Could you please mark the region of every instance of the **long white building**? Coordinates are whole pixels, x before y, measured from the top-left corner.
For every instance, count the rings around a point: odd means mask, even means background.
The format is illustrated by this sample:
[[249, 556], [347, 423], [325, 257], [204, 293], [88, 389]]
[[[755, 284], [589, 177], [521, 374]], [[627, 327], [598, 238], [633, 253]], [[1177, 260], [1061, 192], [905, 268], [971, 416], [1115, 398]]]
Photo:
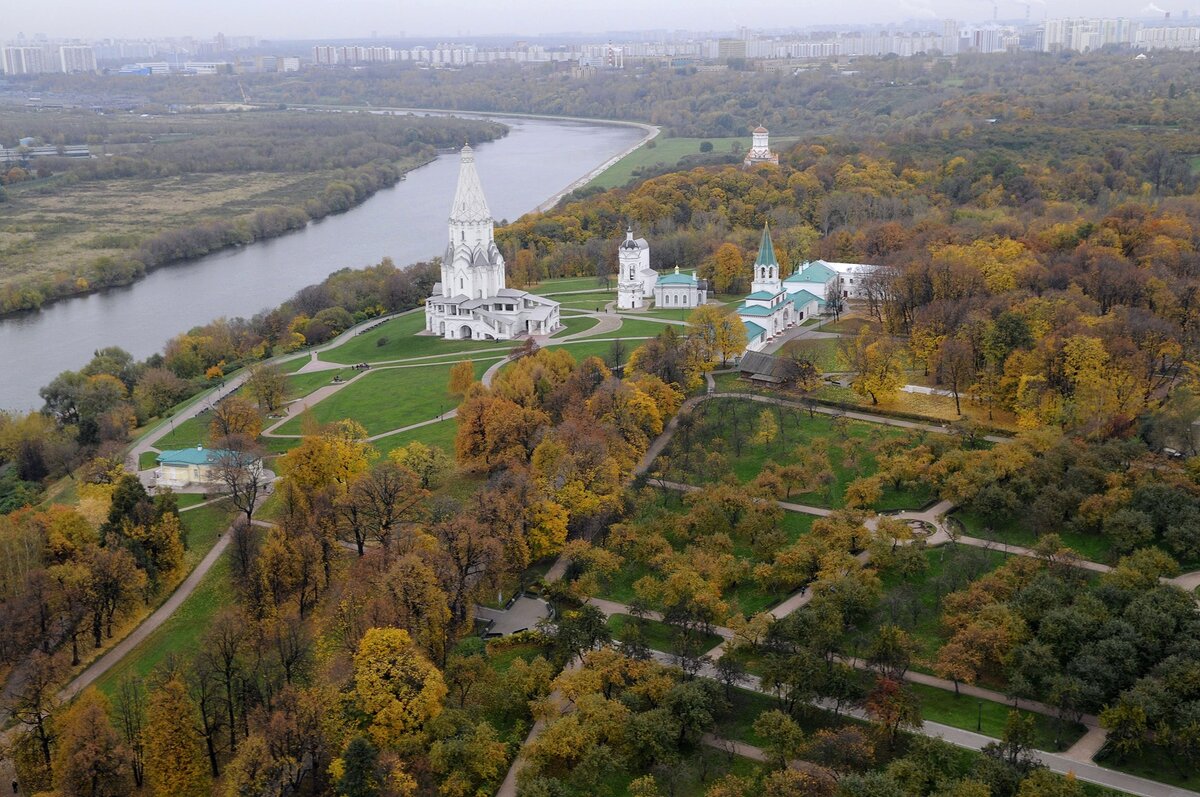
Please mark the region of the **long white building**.
[[487, 339], [506, 340], [528, 335], [546, 335], [560, 328], [559, 303], [540, 296], [506, 287], [505, 261], [494, 240], [494, 223], [476, 170], [473, 149], [469, 146], [463, 146], [457, 188], [449, 220], [449, 241], [441, 266], [441, 282], [434, 286], [432, 295], [426, 302], [426, 331], [447, 339]]

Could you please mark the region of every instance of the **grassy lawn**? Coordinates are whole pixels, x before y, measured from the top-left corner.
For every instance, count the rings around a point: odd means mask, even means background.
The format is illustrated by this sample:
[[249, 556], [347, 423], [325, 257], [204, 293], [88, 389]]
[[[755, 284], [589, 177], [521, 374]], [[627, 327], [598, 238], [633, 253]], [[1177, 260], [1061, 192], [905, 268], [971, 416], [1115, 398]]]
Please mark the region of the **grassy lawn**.
[[529, 292], [544, 296], [552, 296], [557, 293], [568, 292], [602, 290], [606, 292], [612, 292], [615, 297], [615, 291], [611, 291], [611, 279], [609, 288], [600, 283], [596, 276], [587, 276], [583, 277], [567, 277], [546, 279], [539, 283], [523, 288]]
[[292, 374], [296, 372], [306, 365], [312, 359], [306, 352], [304, 356], [297, 357], [277, 365], [280, 371], [286, 374]]
[[140, 453], [139, 457], [138, 466], [138, 470], [146, 470], [155, 468], [157, 464], [157, 458], [160, 454], [155, 451], [148, 451]]
[[940, 621], [942, 597], [964, 587], [970, 582], [1000, 566], [1007, 557], [1003, 553], [964, 546], [944, 546], [925, 550], [928, 566], [925, 571], [908, 579], [893, 571], [885, 570], [880, 573], [884, 593], [876, 612], [849, 635], [849, 650], [857, 656], [872, 637], [875, 629], [884, 624], [897, 624], [910, 633], [921, 646], [916, 658], [924, 664], [919, 668], [925, 670], [945, 641]]
[[210, 418], [208, 412], [175, 424], [169, 432], [154, 444], [162, 451], [192, 447], [207, 443]]
[[789, 341], [782, 347], [781, 354], [786, 355], [799, 355], [809, 357], [823, 374], [844, 370], [844, 366], [838, 362], [838, 340], [831, 338], [817, 338], [815, 339], [800, 339]]
[[416, 335], [424, 329], [425, 319], [423, 312], [412, 312], [390, 320], [367, 332], [356, 336], [342, 345], [321, 354], [321, 359], [328, 362], [350, 364], [471, 351], [491, 350], [506, 354], [514, 345], [511, 341], [446, 340], [436, 336]]
[[[645, 619], [643, 642], [651, 649], [676, 655], [680, 653], [677, 643], [679, 638], [676, 629], [665, 623], [655, 620]], [[628, 639], [637, 620], [632, 615], [616, 614], [608, 617], [608, 626], [615, 639], [622, 641]], [[713, 634], [704, 634], [698, 649], [708, 651], [720, 644], [722, 640], [720, 636]]]
[[[976, 698], [920, 684], [910, 683], [906, 685], [919, 697], [922, 717], [926, 720], [965, 730], [978, 732], [996, 738], [1002, 737], [1006, 721], [1013, 708], [1006, 704]], [[1039, 749], [1053, 752], [1065, 749], [1087, 732], [1083, 725], [1070, 723], [1060, 729], [1057, 719], [1030, 711], [1018, 710], [1022, 715], [1034, 717], [1036, 734], [1035, 746]]]
[[580, 333], [593, 328], [599, 324], [599, 320], [590, 316], [570, 316], [561, 318], [563, 328], [559, 331], [555, 333], [553, 337], [559, 338], [574, 334]]
[[[347, 418], [357, 420], [371, 435], [399, 428], [432, 418], [457, 406], [458, 399], [447, 394], [450, 365], [384, 368], [374, 369], [352, 384], [338, 391], [311, 407], [308, 411], [317, 422], [323, 424]], [[280, 434], [301, 434], [303, 416], [292, 419], [275, 431]], [[484, 367], [476, 362], [475, 369], [477, 378], [483, 373]]]
[[[581, 339], [577, 342], [573, 341], [557, 344], [552, 344], [546, 347], [550, 349], [564, 348], [571, 353], [577, 362], [592, 356], [600, 357], [608, 365], [614, 343], [606, 337], [600, 340]], [[623, 341], [624, 350], [623, 361], [627, 361], [631, 353], [643, 342], [644, 338], [628, 338]]]
[[176, 502], [180, 510], [195, 506], [208, 500], [207, 497], [201, 494], [189, 493], [175, 493]]
[[[785, 408], [779, 435], [774, 442], [766, 444], [751, 442], [764, 406], [736, 399], [718, 399], [701, 404], [697, 411], [697, 426], [691, 440], [701, 443], [719, 438], [726, 442], [722, 452], [728, 459], [729, 469], [741, 482], [750, 482], [770, 460], [782, 465], [796, 461], [797, 452], [807, 450], [818, 438], [828, 441], [830, 465], [835, 478], [829, 489], [810, 493], [794, 493], [789, 500], [795, 503], [837, 508], [844, 505], [843, 497], [846, 486], [857, 477], [876, 473], [875, 457], [868, 448], [873, 442], [903, 438], [909, 433], [897, 428], [856, 421], [845, 421], [845, 440], [838, 439], [834, 417], [818, 414], [811, 419], [805, 410]], [[874, 508], [881, 511], [919, 508], [930, 500], [933, 493], [926, 487], [894, 489], [887, 485]], [[673, 468], [680, 470], [685, 479], [700, 483], [711, 480], [713, 474], [695, 471], [702, 459], [694, 451], [689, 459], [682, 454], [680, 440], [677, 436], [666, 451]], [[736, 422], [743, 440], [740, 450], [732, 442]]]
[[216, 542], [222, 532], [228, 528], [233, 519], [235, 511], [228, 502], [220, 502], [190, 510], [180, 515], [180, 520], [187, 537], [187, 549], [184, 555], [184, 568], [189, 571], [206, 555]]
[[681, 159], [689, 155], [701, 155], [701, 142], [706, 141], [712, 143], [712, 154], [730, 154], [732, 144], [736, 144], [740, 153], [750, 148], [751, 140], [747, 137], [710, 138], [667, 137], [659, 136], [626, 156], [592, 180], [588, 185], [606, 188], [623, 187], [633, 179], [635, 170], [660, 164], [669, 167], [677, 166]]
[[1123, 772], [1194, 791], [1200, 790], [1200, 773], [1188, 772], [1186, 766], [1175, 758], [1169, 751], [1155, 745], [1147, 745], [1140, 753], [1120, 759], [1114, 754], [1095, 757], [1095, 762], [1109, 769]]
[[[773, 696], [750, 690], [735, 687], [729, 700], [730, 710], [719, 721], [715, 732], [722, 737], [761, 747], [768, 741], [756, 733], [752, 727], [759, 714], [780, 707]], [[830, 712], [812, 707], [795, 718], [805, 732], [810, 734], [820, 730], [850, 724], [863, 724], [851, 718], [835, 715]]]
[[[964, 510], [954, 512], [953, 517], [961, 523], [967, 535], [986, 540], [1026, 547], [1036, 546], [1039, 536], [1019, 519], [989, 525], [975, 514]], [[1114, 558], [1111, 543], [1106, 537], [1064, 530], [1058, 533], [1064, 544], [1085, 559], [1098, 562], [1111, 562]]]
[[[623, 318], [619, 329], [610, 336], [615, 337], [653, 337], [658, 335], [669, 325], [648, 320]], [[677, 332], [682, 334], [684, 330], [683, 326], [674, 325]]]
[[300, 374], [292, 374], [287, 377], [287, 383], [288, 397], [292, 399], [301, 398], [324, 386], [331, 384], [335, 376], [341, 376], [342, 380], [347, 380], [358, 373], [351, 368], [331, 369]]
[[549, 297], [559, 302], [563, 310], [603, 311], [607, 303], [613, 301], [617, 298], [615, 292], [598, 292], [583, 294], [562, 294]]
[[403, 447], [414, 441], [419, 441], [427, 445], [441, 447], [453, 456], [454, 452], [454, 443], [457, 430], [457, 420], [452, 418], [444, 421], [415, 429], [402, 433], [385, 437], [374, 442], [373, 446], [384, 456], [394, 449]]
[[186, 658], [197, 651], [203, 633], [220, 610], [233, 604], [236, 597], [230, 581], [230, 558], [226, 552], [214, 565], [201, 581], [195, 590], [165, 622], [118, 663], [97, 680], [96, 686], [111, 699], [115, 696], [121, 682], [126, 676], [143, 680], [160, 664], [170, 656]]

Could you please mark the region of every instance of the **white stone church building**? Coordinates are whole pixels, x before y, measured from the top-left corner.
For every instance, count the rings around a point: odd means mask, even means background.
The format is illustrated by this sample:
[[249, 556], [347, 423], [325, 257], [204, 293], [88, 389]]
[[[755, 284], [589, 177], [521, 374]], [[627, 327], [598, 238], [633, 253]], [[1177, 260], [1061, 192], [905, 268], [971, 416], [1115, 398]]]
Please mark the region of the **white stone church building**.
[[447, 339], [485, 339], [508, 340], [527, 335], [546, 335], [560, 328], [559, 303], [540, 296], [506, 287], [505, 261], [494, 241], [494, 223], [475, 166], [473, 150], [470, 146], [463, 146], [457, 188], [449, 219], [449, 241], [441, 266], [441, 282], [434, 286], [432, 295], [426, 302], [426, 331]]

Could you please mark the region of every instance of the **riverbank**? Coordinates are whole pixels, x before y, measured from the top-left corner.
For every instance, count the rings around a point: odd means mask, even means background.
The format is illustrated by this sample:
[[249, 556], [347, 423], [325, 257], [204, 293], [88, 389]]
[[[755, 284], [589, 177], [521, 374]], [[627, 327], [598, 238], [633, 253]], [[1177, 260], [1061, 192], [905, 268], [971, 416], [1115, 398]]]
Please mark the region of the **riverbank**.
[[[0, 224], [0, 318], [37, 311], [59, 301], [131, 285], [156, 270], [296, 232], [315, 222], [360, 206], [378, 192], [394, 186], [410, 172], [437, 159], [439, 150], [467, 136], [489, 142], [508, 134], [505, 125], [477, 120], [416, 118], [396, 121], [356, 116], [264, 110], [247, 113], [122, 120], [103, 140], [127, 138], [133, 143], [93, 145], [93, 156], [49, 177], [10, 185]], [[67, 112], [38, 122], [43, 135], [53, 132], [55, 123], [89, 130], [93, 120]]]

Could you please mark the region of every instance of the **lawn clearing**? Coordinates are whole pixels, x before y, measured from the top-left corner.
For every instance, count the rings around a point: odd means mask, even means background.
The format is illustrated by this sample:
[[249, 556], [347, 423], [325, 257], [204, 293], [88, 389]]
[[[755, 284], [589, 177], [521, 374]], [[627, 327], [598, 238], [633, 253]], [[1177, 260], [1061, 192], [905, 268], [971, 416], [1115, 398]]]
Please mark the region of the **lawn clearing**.
[[1036, 733], [1034, 744], [1038, 749], [1052, 752], [1064, 750], [1085, 734], [1087, 729], [1079, 723], [1061, 723], [1054, 718], [1001, 703], [976, 698], [921, 684], [907, 683], [907, 687], [919, 698], [922, 717], [926, 720], [965, 730], [976, 732], [995, 738], [1001, 738], [1010, 712], [1015, 710], [1024, 716], [1034, 717]]
[[414, 441], [419, 441], [427, 445], [440, 447], [453, 456], [455, 452], [455, 437], [457, 433], [457, 420], [453, 418], [394, 435], [390, 435], [375, 441], [372, 445], [384, 456], [394, 449], [401, 448]]
[[144, 681], [156, 667], [171, 657], [185, 659], [198, 651], [201, 638], [215, 616], [224, 608], [235, 602], [235, 592], [230, 580], [230, 557], [226, 551], [216, 562], [192, 593], [164, 623], [96, 681], [96, 687], [112, 700], [116, 696], [120, 683], [127, 677]]
[[645, 143], [597, 176], [587, 186], [598, 186], [606, 189], [625, 186], [636, 176], [634, 171], [662, 166], [668, 168], [677, 167], [683, 158], [693, 155], [702, 156], [701, 144], [706, 141], [712, 145], [711, 154], [718, 155], [745, 152], [752, 142], [748, 137], [721, 137], [704, 139], [700, 138], [660, 136]]
[[506, 354], [515, 344], [510, 341], [448, 340], [432, 335], [418, 335], [425, 327], [425, 317], [423, 311], [405, 313], [353, 338], [340, 346], [321, 353], [321, 359], [331, 363], [354, 364], [360, 362], [375, 362], [441, 354], [453, 354], [458, 352], [491, 350], [499, 354]]
[[[642, 642], [650, 649], [675, 655], [681, 655], [679, 632], [676, 628], [657, 620], [643, 619]], [[627, 641], [636, 631], [637, 618], [624, 614], [614, 614], [609, 617], [607, 624], [616, 640]], [[722, 638], [714, 634], [702, 634], [697, 641], [696, 650], [705, 651], [711, 650], [722, 642]]]
[[[459, 399], [446, 392], [451, 365], [382, 367], [371, 370], [355, 382], [337, 391], [306, 411], [321, 425], [348, 418], [361, 423], [371, 436], [433, 418], [457, 406]], [[302, 416], [291, 419], [275, 431], [279, 434], [288, 435], [301, 434], [303, 421]], [[482, 375], [484, 367], [476, 362], [475, 367], [476, 378]]]
[[[828, 447], [828, 456], [834, 480], [825, 490], [807, 493], [793, 493], [787, 500], [794, 503], [836, 508], [843, 506], [845, 487], [857, 477], [873, 475], [877, 469], [875, 456], [871, 449], [872, 444], [902, 439], [913, 433], [898, 428], [818, 414], [810, 418], [806, 411], [794, 408], [782, 408], [772, 413], [780, 432], [772, 443], [756, 443], [752, 439], [766, 405], [732, 398], [704, 402], [695, 410], [696, 430], [685, 440], [677, 434], [665, 453], [676, 480], [694, 484], [710, 482], [717, 476], [705, 463], [701, 449], [711, 448], [716, 440], [722, 442], [720, 452], [727, 460], [729, 469], [743, 484], [752, 481], [770, 460], [783, 466], [796, 461], [798, 453], [806, 451], [821, 439]], [[927, 486], [893, 488], [889, 483], [873, 507], [879, 511], [919, 508], [929, 502], [933, 494]]]
[[[961, 523], [967, 535], [1001, 544], [1015, 545], [1031, 548], [1035, 546], [1040, 538], [1035, 531], [1018, 518], [998, 523], [988, 523], [972, 512], [961, 510], [955, 512], [952, 517]], [[1085, 559], [1097, 562], [1109, 562], [1114, 560], [1115, 556], [1111, 543], [1108, 538], [1098, 534], [1085, 534], [1064, 529], [1057, 532], [1064, 544]]]
[[208, 442], [209, 425], [211, 418], [210, 413], [204, 413], [180, 422], [169, 421], [170, 431], [155, 443], [155, 447], [163, 451], [170, 450], [175, 450], [203, 445]]

